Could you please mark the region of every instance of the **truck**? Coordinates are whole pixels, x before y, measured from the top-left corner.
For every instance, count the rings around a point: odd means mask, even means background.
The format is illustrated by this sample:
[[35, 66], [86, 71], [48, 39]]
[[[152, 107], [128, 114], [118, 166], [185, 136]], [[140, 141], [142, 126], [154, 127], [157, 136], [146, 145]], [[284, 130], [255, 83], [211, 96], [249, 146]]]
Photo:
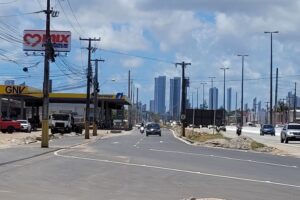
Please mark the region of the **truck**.
[[67, 133], [76, 132], [74, 133], [82, 134], [83, 129], [84, 125], [84, 118], [81, 116], [77, 115], [73, 113], [57, 113], [59, 114], [54, 114], [50, 115], [50, 122], [49, 124], [51, 131], [52, 134], [59, 133], [63, 133], [61, 134]]
[[0, 118], [0, 129], [2, 133], [6, 133], [7, 132], [11, 134], [12, 133], [15, 131], [17, 131], [21, 129], [21, 125], [20, 122], [13, 120], [8, 119], [4, 119]]

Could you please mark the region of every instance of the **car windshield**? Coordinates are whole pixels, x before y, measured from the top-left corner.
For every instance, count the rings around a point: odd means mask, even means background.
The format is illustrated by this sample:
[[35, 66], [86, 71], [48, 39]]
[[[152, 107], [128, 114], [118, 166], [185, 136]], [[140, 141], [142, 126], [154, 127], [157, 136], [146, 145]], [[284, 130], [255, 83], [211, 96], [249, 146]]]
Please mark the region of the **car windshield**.
[[300, 131], [300, 125], [288, 125], [288, 129], [299, 129]]
[[52, 117], [53, 120], [68, 120], [69, 119], [69, 115], [55, 114], [53, 114]]
[[159, 129], [161, 127], [157, 124], [148, 124], [147, 127], [149, 129], [154, 128], [155, 129]]
[[273, 126], [271, 125], [264, 125], [263, 128], [273, 128]]

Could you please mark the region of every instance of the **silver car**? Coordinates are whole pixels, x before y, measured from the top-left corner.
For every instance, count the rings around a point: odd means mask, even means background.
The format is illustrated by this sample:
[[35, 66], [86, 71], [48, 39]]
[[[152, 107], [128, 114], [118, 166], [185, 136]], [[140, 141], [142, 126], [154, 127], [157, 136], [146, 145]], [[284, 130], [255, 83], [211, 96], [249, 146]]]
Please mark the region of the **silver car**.
[[20, 130], [23, 131], [27, 132], [28, 133], [32, 132], [31, 131], [31, 124], [27, 121], [29, 120], [18, 120], [16, 121], [20, 122], [21, 126]]
[[290, 141], [295, 141], [299, 140], [300, 142], [300, 124], [296, 123], [289, 123], [285, 125], [282, 130], [281, 133], [280, 140], [282, 144], [284, 142], [287, 143]]

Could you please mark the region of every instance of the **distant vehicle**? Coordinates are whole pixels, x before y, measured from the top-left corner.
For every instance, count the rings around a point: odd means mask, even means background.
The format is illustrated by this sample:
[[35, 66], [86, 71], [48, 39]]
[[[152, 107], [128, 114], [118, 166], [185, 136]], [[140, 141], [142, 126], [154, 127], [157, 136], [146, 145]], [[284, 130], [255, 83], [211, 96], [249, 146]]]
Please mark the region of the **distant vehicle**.
[[21, 126], [20, 130], [23, 131], [28, 132], [26, 133], [30, 133], [32, 129], [31, 124], [27, 121], [29, 120], [18, 120], [16, 121], [20, 122]]
[[135, 126], [138, 128], [142, 127], [141, 126], [141, 123], [137, 123]]
[[281, 132], [281, 134], [280, 139], [281, 143], [288, 143], [290, 141], [300, 141], [300, 124], [296, 123], [289, 123], [284, 126]]
[[52, 114], [50, 117], [50, 124], [51, 132], [52, 134], [59, 133], [71, 133], [72, 131], [81, 134], [83, 130], [84, 124], [84, 119], [82, 116], [76, 115], [69, 113], [62, 113], [57, 114]]
[[0, 129], [2, 133], [7, 133], [5, 132], [12, 133], [15, 131], [16, 131], [20, 130], [21, 126], [20, 122], [18, 122], [14, 120], [4, 119], [0, 118]]
[[161, 130], [159, 124], [155, 123], [149, 123], [148, 125], [147, 123], [146, 130], [146, 136], [151, 135], [157, 135], [161, 136]]
[[260, 131], [260, 135], [262, 136], [266, 134], [271, 134], [269, 135], [275, 136], [275, 130], [273, 125], [269, 124], [265, 124], [261, 126]]

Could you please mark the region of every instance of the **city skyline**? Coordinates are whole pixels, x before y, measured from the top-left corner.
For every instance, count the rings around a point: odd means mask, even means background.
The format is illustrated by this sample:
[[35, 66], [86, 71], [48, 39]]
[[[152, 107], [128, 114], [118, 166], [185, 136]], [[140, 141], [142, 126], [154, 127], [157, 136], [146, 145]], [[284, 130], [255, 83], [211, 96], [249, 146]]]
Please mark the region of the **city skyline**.
[[155, 113], [161, 114], [165, 114], [166, 112], [166, 100], [165, 102], [166, 94], [166, 76], [159, 76], [155, 78], [155, 82], [154, 99], [154, 107]]
[[170, 117], [174, 120], [179, 120], [180, 112], [181, 103], [180, 105], [181, 89], [181, 78], [179, 77], [175, 77], [172, 79], [170, 79], [170, 89], [169, 106], [169, 111]]

